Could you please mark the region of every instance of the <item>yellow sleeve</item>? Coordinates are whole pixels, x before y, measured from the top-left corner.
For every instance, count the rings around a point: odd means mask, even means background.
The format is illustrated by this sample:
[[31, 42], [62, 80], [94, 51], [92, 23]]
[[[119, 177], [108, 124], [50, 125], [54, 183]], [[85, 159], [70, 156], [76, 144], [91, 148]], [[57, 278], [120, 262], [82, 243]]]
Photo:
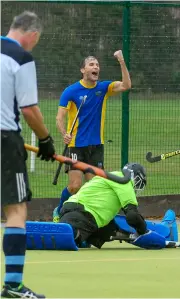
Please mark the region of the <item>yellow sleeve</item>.
[[67, 110], [70, 110], [72, 102], [70, 101], [69, 101], [67, 106], [66, 107], [64, 106], [59, 105], [59, 107]]
[[113, 81], [113, 82], [109, 84], [107, 94], [109, 96], [115, 95], [116, 93], [117, 92], [113, 92], [113, 88], [115, 83], [117, 82], [115, 81]]

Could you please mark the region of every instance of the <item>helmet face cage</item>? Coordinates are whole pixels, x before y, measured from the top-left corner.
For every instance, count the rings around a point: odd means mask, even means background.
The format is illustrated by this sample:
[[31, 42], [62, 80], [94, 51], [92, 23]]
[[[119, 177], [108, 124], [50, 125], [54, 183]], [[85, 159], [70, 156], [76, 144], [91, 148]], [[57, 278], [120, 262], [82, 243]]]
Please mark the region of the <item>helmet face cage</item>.
[[124, 169], [129, 169], [132, 173], [131, 177], [134, 182], [134, 189], [136, 192], [141, 191], [143, 191], [146, 185], [146, 174], [145, 170], [140, 164], [136, 163], [133, 163], [125, 165]]
[[140, 172], [139, 175], [138, 173], [135, 177], [134, 175], [134, 187], [135, 191], [143, 191], [146, 185], [146, 181], [142, 175], [141, 174]]

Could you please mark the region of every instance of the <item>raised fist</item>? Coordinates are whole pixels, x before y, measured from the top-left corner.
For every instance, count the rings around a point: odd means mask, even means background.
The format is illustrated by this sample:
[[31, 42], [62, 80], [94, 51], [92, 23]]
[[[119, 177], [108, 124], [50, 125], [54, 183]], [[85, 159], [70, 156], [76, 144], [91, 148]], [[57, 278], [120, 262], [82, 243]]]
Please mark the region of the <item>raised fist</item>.
[[114, 57], [120, 62], [124, 62], [124, 58], [123, 55], [122, 50], [119, 50], [114, 53]]

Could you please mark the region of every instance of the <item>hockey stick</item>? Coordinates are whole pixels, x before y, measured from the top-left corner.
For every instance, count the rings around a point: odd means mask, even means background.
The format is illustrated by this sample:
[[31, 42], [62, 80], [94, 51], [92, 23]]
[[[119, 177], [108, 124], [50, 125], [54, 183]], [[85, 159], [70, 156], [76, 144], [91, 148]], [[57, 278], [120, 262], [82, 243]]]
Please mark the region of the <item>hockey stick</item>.
[[[125, 184], [129, 182], [133, 176], [131, 171], [127, 170], [129, 169], [123, 170], [124, 177], [119, 177], [103, 170], [99, 168], [93, 166], [79, 161], [75, 161], [70, 158], [61, 155], [57, 155], [55, 154], [54, 156], [55, 160], [60, 161], [58, 162], [64, 163], [69, 165], [73, 165], [74, 168], [82, 171], [85, 173], [91, 173], [110, 180], [121, 184]], [[28, 144], [24, 144], [26, 150], [32, 151], [38, 154], [39, 148], [32, 146]]]
[[[85, 95], [82, 100], [76, 115], [71, 128], [69, 134], [71, 135], [75, 126], [76, 122], [80, 112], [82, 105], [84, 104], [87, 97], [87, 95]], [[62, 163], [60, 162], [57, 169], [52, 183], [53, 185], [57, 185], [58, 178], [62, 167]], [[68, 144], [66, 144], [64, 149], [62, 155], [65, 156], [68, 148]]]
[[176, 151], [169, 152], [164, 154], [162, 154], [158, 156], [152, 157], [152, 152], [148, 152], [146, 155], [146, 158], [148, 162], [152, 163], [167, 159], [168, 158], [175, 156], [180, 154], [180, 150], [176, 150]]

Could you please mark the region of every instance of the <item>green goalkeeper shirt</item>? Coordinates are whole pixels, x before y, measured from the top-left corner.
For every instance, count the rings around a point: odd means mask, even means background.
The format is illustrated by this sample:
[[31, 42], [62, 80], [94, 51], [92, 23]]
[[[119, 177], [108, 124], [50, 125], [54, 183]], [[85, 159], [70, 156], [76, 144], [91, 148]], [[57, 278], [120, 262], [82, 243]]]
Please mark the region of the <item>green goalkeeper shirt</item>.
[[[82, 204], [87, 211], [93, 215], [99, 228], [103, 227], [109, 223], [117, 214], [121, 208], [124, 208], [127, 204], [131, 204], [138, 205], [132, 181], [126, 184], [119, 184], [109, 180], [103, 178], [98, 176], [95, 176], [88, 182], [84, 184], [78, 192], [70, 197], [64, 204], [68, 202], [72, 202]], [[123, 176], [122, 172], [114, 171], [112, 174], [119, 176]]]

